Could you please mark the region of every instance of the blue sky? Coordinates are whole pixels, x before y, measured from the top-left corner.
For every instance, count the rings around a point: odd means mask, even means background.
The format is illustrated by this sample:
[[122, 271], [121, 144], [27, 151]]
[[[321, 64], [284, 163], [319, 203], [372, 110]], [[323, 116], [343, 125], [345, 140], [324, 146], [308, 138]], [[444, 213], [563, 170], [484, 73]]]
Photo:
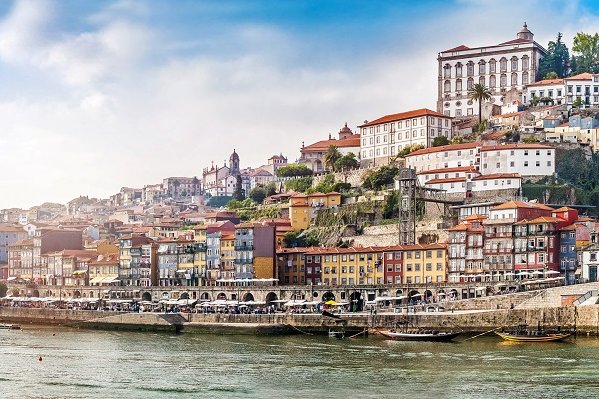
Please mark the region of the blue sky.
[[594, 32], [599, 30], [596, 1], [505, 1], [467, 0], [441, 1], [328, 1], [324, 0], [232, 1], [145, 1], [26, 0], [0, 2], [0, 144], [4, 173], [0, 183], [0, 207], [28, 207], [46, 201], [65, 202], [81, 194], [107, 198], [122, 186], [141, 187], [169, 176], [199, 176], [212, 161], [221, 164], [236, 147], [243, 167], [262, 165], [273, 153], [282, 153], [295, 161], [303, 140], [308, 144], [336, 133], [346, 121], [351, 127], [386, 114], [435, 105], [437, 52], [460, 44], [485, 45], [511, 40], [525, 21], [543, 46], [561, 30], [568, 45], [577, 31]]

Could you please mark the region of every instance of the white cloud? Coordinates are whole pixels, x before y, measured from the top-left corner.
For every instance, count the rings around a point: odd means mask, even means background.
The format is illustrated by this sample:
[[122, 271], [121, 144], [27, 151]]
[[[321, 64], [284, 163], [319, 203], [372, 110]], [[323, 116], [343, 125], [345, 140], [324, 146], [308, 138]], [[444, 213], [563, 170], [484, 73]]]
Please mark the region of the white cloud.
[[[212, 160], [221, 164], [235, 147], [244, 166], [263, 164], [271, 154], [282, 152], [292, 160], [299, 156], [299, 146], [334, 135], [345, 122], [354, 127], [367, 119], [414, 108], [436, 106], [436, 52], [459, 44], [482, 45], [512, 39], [523, 21], [488, 24], [489, 14], [496, 21], [514, 21], [512, 8], [517, 4], [523, 15], [532, 16], [528, 23], [542, 45], [560, 30], [598, 26], [596, 16], [576, 17], [577, 9], [540, 7], [541, 2], [488, 3], [472, 0], [432, 24], [415, 24], [410, 37], [400, 37], [402, 51], [358, 54], [350, 60], [315, 59], [301, 38], [275, 26], [246, 23], [208, 37], [165, 39], [168, 33], [153, 29], [143, 18], [150, 11], [138, 2], [119, 2], [89, 18], [95, 28], [80, 32], [45, 33], [53, 21], [51, 8], [36, 1], [20, 2], [0, 24], [0, 58], [6, 62], [37, 68], [36, 80], [58, 89], [39, 98], [31, 96], [18, 101], [0, 101], [0, 127], [3, 133], [0, 143], [4, 149], [2, 164], [11, 172], [0, 183], [0, 189], [11, 194], [0, 199], [0, 206], [30, 206], [47, 200], [64, 202], [80, 194], [108, 197], [122, 186], [141, 186], [154, 183], [169, 175], [198, 175]], [[173, 49], [188, 50], [181, 56]], [[380, 34], [394, 35], [393, 29]]]

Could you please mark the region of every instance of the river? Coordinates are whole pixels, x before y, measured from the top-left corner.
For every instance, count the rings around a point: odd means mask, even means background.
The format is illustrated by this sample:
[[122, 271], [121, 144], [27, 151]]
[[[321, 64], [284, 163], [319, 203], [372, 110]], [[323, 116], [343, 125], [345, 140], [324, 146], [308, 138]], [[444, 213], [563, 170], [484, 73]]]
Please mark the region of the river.
[[596, 369], [599, 359], [599, 339], [579, 338], [565, 343], [519, 344], [503, 342], [493, 336], [457, 343], [431, 343], [386, 341], [378, 338], [339, 340], [332, 338], [311, 336], [269, 337], [186, 334], [179, 335], [82, 330], [27, 326], [21, 331], [0, 330], [0, 398], [9, 398], [258, 398], [471, 398], [593, 398], [599, 396], [599, 380]]

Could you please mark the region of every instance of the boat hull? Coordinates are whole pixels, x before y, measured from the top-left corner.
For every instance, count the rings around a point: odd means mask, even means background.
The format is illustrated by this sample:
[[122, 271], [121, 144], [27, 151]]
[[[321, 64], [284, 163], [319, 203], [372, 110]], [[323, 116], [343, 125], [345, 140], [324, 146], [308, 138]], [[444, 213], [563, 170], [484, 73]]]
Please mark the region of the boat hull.
[[379, 329], [378, 333], [388, 339], [394, 340], [407, 341], [422, 341], [443, 342], [447, 342], [452, 340], [460, 334], [459, 332], [440, 332], [435, 334], [431, 333], [402, 333], [387, 331], [380, 331]]
[[510, 334], [508, 333], [494, 332], [498, 335], [503, 339], [507, 341], [518, 342], [549, 342], [560, 341], [565, 339], [569, 337], [572, 333], [555, 334], [537, 335], [539, 336], [531, 335], [524, 335]]

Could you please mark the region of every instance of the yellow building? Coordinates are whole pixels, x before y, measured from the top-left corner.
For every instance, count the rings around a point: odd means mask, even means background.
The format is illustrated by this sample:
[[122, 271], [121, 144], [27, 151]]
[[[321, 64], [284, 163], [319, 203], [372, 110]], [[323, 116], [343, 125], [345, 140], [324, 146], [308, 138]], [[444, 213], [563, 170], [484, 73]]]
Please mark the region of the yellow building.
[[446, 281], [447, 248], [445, 244], [429, 244], [427, 245], [418, 245], [402, 246], [403, 258], [403, 284], [434, 283], [441, 283]]
[[317, 192], [308, 195], [300, 193], [291, 196], [289, 200], [289, 217], [291, 221], [291, 225], [295, 231], [303, 230], [309, 227], [313, 221], [319, 209], [326, 208], [336, 208], [340, 206], [341, 202], [341, 193], [333, 192], [325, 194]]
[[363, 248], [325, 248], [318, 250], [322, 261], [322, 282], [326, 285], [353, 285], [376, 284], [384, 284], [384, 279], [383, 256], [384, 248], [380, 247], [365, 247]]
[[231, 233], [223, 233], [220, 238], [220, 252], [221, 258], [220, 275], [219, 279], [230, 280], [235, 279], [235, 234]]

